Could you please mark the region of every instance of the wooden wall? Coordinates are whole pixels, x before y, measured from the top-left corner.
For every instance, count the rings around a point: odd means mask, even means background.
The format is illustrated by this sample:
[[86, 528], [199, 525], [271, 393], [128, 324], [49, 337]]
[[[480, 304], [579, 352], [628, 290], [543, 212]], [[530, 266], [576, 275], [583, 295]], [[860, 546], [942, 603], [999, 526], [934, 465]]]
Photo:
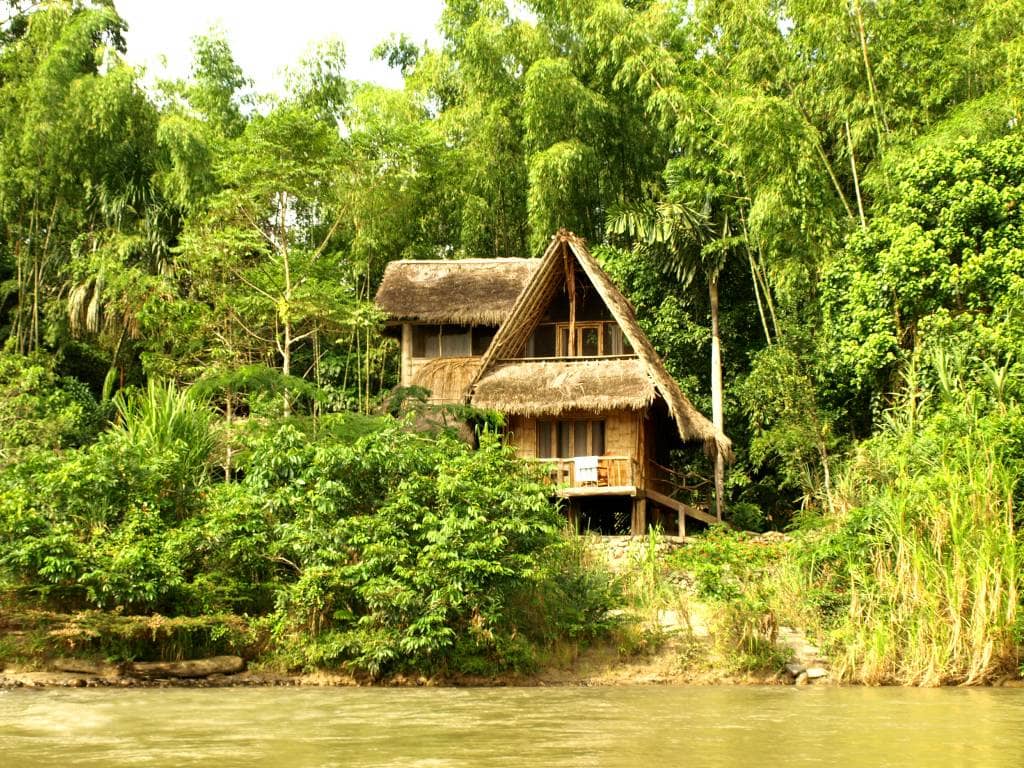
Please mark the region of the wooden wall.
[[402, 323], [401, 350], [400, 386], [405, 387], [410, 387], [414, 374], [412, 352], [412, 325], [409, 323]]
[[[621, 411], [607, 414], [579, 413], [569, 413], [559, 416], [557, 420], [594, 419], [603, 419], [605, 423], [605, 455], [634, 457], [642, 464], [644, 457], [642, 413], [634, 411]], [[512, 415], [508, 417], [508, 431], [511, 444], [516, 447], [518, 455], [524, 458], [533, 458], [537, 457], [536, 442], [536, 428], [537, 418]], [[542, 420], [555, 420], [551, 417]]]

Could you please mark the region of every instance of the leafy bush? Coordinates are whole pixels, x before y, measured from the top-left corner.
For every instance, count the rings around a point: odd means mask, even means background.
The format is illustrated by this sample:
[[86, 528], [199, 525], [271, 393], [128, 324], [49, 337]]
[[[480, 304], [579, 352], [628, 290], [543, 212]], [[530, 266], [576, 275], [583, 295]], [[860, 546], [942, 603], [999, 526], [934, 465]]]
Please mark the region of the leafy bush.
[[780, 667], [786, 660], [786, 654], [776, 646], [776, 636], [781, 612], [790, 610], [783, 604], [778, 575], [785, 568], [786, 552], [778, 545], [756, 540], [745, 534], [719, 527], [711, 530], [674, 554], [670, 559], [670, 565], [693, 575], [697, 595], [717, 607], [717, 638], [720, 651], [728, 664], [738, 671], [759, 671]]
[[119, 394], [113, 399], [119, 416], [111, 437], [151, 454], [173, 453], [177, 459], [173, 477], [169, 478], [176, 496], [187, 495], [206, 480], [209, 459], [214, 446], [214, 438], [211, 426], [211, 414], [206, 400], [186, 390], [180, 391], [170, 382], [150, 380], [145, 390]]
[[106, 422], [106, 412], [94, 399], [86, 386], [75, 378], [58, 376], [54, 371], [52, 363], [42, 356], [24, 357], [0, 352], [0, 402], [4, 403], [0, 411], [0, 466], [13, 462], [20, 457], [24, 449], [32, 447], [50, 449], [71, 448], [93, 441]]
[[118, 402], [123, 421], [94, 444], [62, 455], [38, 452], [0, 477], [0, 584], [25, 599], [72, 611], [92, 607], [130, 614], [158, 613], [173, 618], [231, 613], [256, 615], [272, 640], [278, 661], [288, 667], [338, 666], [375, 675], [405, 671], [469, 671], [480, 673], [532, 667], [538, 649], [567, 639], [576, 643], [600, 632], [616, 592], [609, 575], [591, 569], [561, 534], [562, 520], [536, 467], [522, 462], [490, 432], [481, 433], [478, 451], [445, 431], [423, 434], [388, 416], [353, 425], [338, 423], [346, 439], [335, 439], [331, 423], [313, 439], [289, 424], [250, 434], [240, 467], [241, 482], [213, 483], [208, 480], [209, 424], [204, 404], [166, 386], [158, 385]]
[[[375, 675], [388, 670], [457, 667], [456, 640], [461, 638], [460, 654], [465, 655], [467, 636], [476, 654], [491, 656], [501, 664], [501, 648], [515, 633], [514, 619], [507, 610], [508, 595], [536, 576], [542, 553], [557, 537], [559, 518], [549, 502], [545, 485], [491, 434], [482, 435], [478, 452], [443, 434], [427, 438], [394, 426], [349, 446], [308, 446], [301, 443], [290, 428], [283, 428], [260, 453], [260, 466], [248, 468], [246, 482], [261, 492], [276, 515], [287, 509], [290, 520], [281, 526], [281, 557], [295, 569], [297, 577], [278, 593], [279, 638], [297, 635], [295, 663], [315, 664], [342, 661]], [[322, 635], [314, 657], [303, 656], [304, 635]]]
[[691, 574], [695, 580], [697, 595], [702, 598], [722, 602], [739, 599], [747, 586], [761, 581], [773, 562], [778, 559], [778, 549], [752, 539], [747, 535], [719, 526], [710, 530], [673, 554], [669, 559], [671, 566]]

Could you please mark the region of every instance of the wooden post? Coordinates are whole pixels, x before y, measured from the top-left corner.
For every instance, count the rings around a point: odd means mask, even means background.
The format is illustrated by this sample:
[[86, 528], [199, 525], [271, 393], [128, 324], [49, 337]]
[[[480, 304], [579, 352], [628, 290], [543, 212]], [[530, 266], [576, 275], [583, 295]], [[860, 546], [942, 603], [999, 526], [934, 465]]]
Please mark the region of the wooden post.
[[401, 361], [400, 382], [401, 386], [406, 387], [411, 386], [412, 370], [412, 324], [408, 323], [402, 323], [401, 351]]
[[568, 356], [573, 357], [577, 356], [576, 343], [576, 295], [575, 290], [576, 286], [575, 273], [575, 257], [570, 255], [569, 247], [562, 243], [566, 285], [569, 302], [569, 324], [568, 333], [569, 337]]
[[631, 530], [632, 535], [638, 536], [646, 534], [647, 522], [646, 506], [647, 502], [645, 497], [639, 497], [634, 500]]
[[677, 533], [679, 537], [686, 537], [686, 532], [685, 513], [681, 507], [678, 511], [678, 529]]

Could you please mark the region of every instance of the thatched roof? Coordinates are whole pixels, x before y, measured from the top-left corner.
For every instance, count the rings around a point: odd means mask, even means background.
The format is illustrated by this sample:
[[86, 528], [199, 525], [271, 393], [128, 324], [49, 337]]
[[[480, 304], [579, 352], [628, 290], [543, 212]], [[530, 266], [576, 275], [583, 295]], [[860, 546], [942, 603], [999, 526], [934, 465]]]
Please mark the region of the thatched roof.
[[455, 358], [439, 358], [429, 361], [416, 370], [411, 381], [411, 385], [423, 387], [431, 391], [430, 402], [439, 403], [462, 403], [469, 384], [477, 372], [481, 361], [480, 357], [457, 357]]
[[[684, 441], [702, 441], [709, 453], [720, 452], [731, 458], [731, 441], [695, 408], [666, 370], [662, 361], [637, 323], [633, 308], [586, 248], [583, 240], [562, 229], [552, 241], [483, 358], [480, 369], [470, 387], [471, 403], [483, 405], [480, 395], [489, 401], [505, 400], [505, 406], [499, 410], [527, 415], [527, 410], [518, 410], [513, 392], [521, 393], [523, 406], [538, 414], [541, 397], [557, 398], [563, 396], [560, 390], [545, 385], [541, 380], [548, 370], [528, 361], [503, 364], [517, 356], [557, 292], [565, 282], [566, 259], [573, 258], [589, 279], [635, 351], [638, 367], [647, 381], [647, 387], [664, 399]], [[604, 381], [610, 387], [608, 399], [637, 402], [644, 398], [648, 404], [654, 398], [636, 384], [625, 383], [619, 393], [612, 382]], [[587, 410], [603, 407], [594, 385], [597, 379], [588, 378], [587, 389], [594, 392], [596, 400], [587, 400]], [[593, 363], [612, 369], [615, 360], [600, 360]], [[576, 398], [577, 407], [584, 407], [582, 396]], [[585, 378], [591, 375], [580, 373], [566, 376]]]
[[658, 395], [652, 380], [648, 377], [639, 358], [622, 358], [611, 360], [589, 360], [576, 358], [563, 360], [521, 360], [498, 363], [477, 384], [472, 401], [477, 406], [525, 416], [555, 416], [574, 411], [601, 411], [640, 410], [650, 405]]
[[394, 321], [471, 325], [498, 325], [505, 320], [539, 262], [535, 259], [510, 259], [408, 260], [394, 261], [388, 264], [375, 299], [378, 306]]

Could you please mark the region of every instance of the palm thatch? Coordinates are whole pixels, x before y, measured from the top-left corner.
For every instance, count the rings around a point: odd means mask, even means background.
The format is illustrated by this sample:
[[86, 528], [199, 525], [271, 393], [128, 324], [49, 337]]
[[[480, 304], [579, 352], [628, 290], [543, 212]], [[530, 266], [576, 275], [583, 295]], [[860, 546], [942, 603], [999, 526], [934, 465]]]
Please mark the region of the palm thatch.
[[517, 298], [522, 292], [539, 260], [510, 258], [506, 259], [418, 260], [393, 261], [387, 266], [375, 302], [392, 320], [442, 324], [479, 325], [498, 325], [506, 319]]
[[[523, 386], [539, 387], [535, 371], [532, 377], [527, 367], [530, 363], [520, 360], [503, 372], [499, 371], [498, 364], [517, 357], [560, 287], [566, 283], [566, 260], [573, 257], [592, 284], [635, 351], [640, 365], [652, 389], [665, 400], [683, 441], [701, 441], [710, 455], [720, 451], [728, 460], [732, 458], [731, 441], [694, 407], [665, 368], [663, 363], [637, 322], [633, 308], [589, 252], [581, 238], [562, 229], [555, 236], [486, 353], [476, 377], [470, 386], [472, 402], [478, 405], [478, 394], [488, 392], [490, 378], [496, 376], [502, 381], [516, 377], [515, 369], [523, 369]], [[493, 391], [514, 391], [509, 382]], [[597, 400], [589, 400], [587, 408], [598, 408], [599, 396]], [[599, 365], [610, 366], [612, 361], [604, 360]], [[515, 398], [508, 398], [509, 405], [514, 403]]]
[[415, 372], [411, 384], [431, 391], [430, 403], [464, 403], [469, 384], [474, 379], [481, 361], [480, 357], [456, 357], [454, 358], [437, 358], [426, 363]]
[[639, 358], [609, 360], [568, 359], [564, 360], [521, 360], [499, 363], [478, 382], [472, 400], [474, 405], [508, 413], [534, 417], [557, 416], [570, 412], [640, 410], [653, 403], [658, 393]]

